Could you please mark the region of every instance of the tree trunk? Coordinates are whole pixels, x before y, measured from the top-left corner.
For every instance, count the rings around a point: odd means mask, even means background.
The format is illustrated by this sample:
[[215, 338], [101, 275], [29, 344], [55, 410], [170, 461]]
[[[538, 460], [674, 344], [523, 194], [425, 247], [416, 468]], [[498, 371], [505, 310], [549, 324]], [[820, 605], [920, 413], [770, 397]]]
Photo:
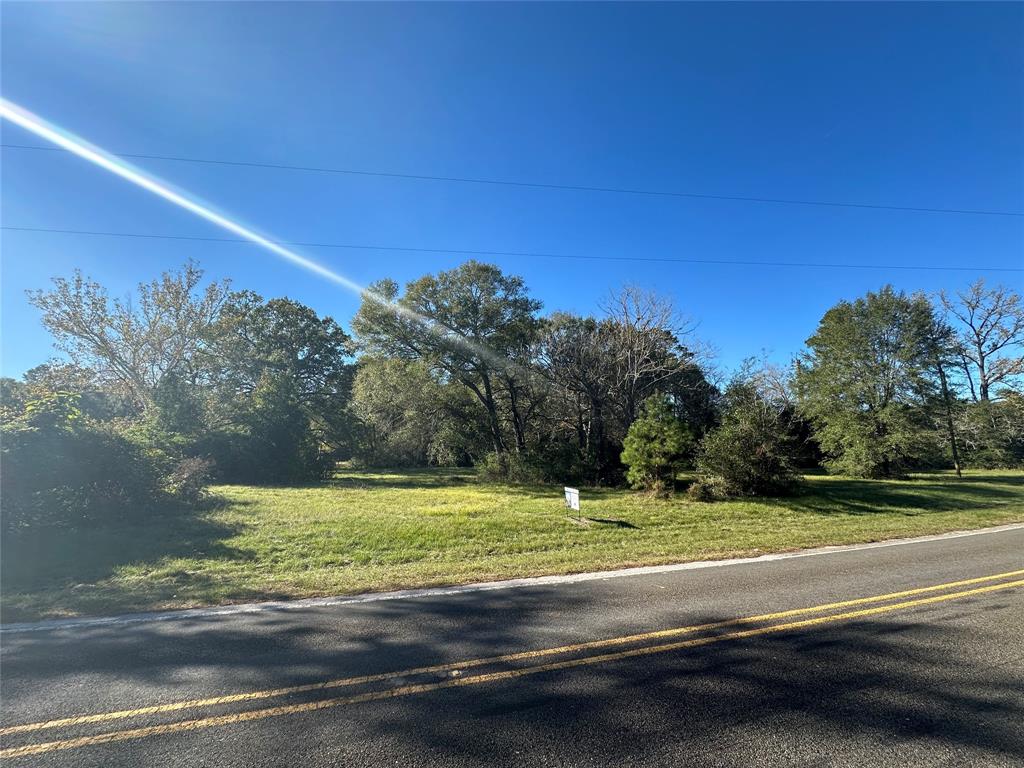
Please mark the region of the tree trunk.
[[594, 438], [592, 444], [594, 452], [596, 477], [598, 481], [603, 479], [605, 471], [606, 440], [603, 407], [601, 403], [596, 400], [592, 402], [592, 415]]
[[506, 381], [506, 385], [508, 389], [509, 405], [512, 421], [517, 453], [523, 453], [526, 449], [524, 420], [521, 415], [514, 380]]
[[489, 376], [482, 376], [483, 381], [485, 398], [484, 399], [484, 404], [488, 414], [489, 425], [492, 436], [492, 440], [495, 452], [500, 457], [505, 454], [506, 449], [501, 432], [500, 421]]
[[484, 371], [480, 373], [482, 389], [475, 382], [468, 378], [462, 378], [461, 381], [473, 392], [484, 407], [488, 416], [488, 426], [492, 439], [492, 444], [494, 451], [500, 458], [504, 456], [506, 449], [502, 436], [500, 422], [494, 397], [493, 387], [488, 373]]
[[986, 402], [990, 400], [989, 385], [989, 381], [986, 368], [986, 355], [980, 344], [977, 347], [977, 359], [978, 375], [979, 379], [978, 383], [980, 400]]
[[968, 358], [965, 355], [962, 359], [962, 366], [965, 378], [969, 386], [971, 397], [974, 402], [978, 402], [978, 398], [971, 369], [971, 365]]
[[947, 379], [941, 361], [937, 365], [941, 386], [945, 409], [947, 426], [953, 462], [957, 477], [962, 477], [961, 467], [960, 462], [952, 413], [951, 401], [947, 383]]

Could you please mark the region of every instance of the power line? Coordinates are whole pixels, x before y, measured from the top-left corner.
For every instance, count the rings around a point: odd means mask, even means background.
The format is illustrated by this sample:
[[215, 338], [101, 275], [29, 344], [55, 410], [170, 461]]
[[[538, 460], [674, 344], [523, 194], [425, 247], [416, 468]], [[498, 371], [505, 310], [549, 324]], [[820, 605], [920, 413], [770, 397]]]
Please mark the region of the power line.
[[[825, 262], [797, 262], [653, 257], [609, 256], [510, 251], [412, 247], [289, 241], [274, 241], [279, 246], [377, 251], [405, 252], [475, 256], [547, 258], [554, 259], [623, 262], [645, 262], [708, 265], [782, 267], [795, 268], [822, 268], [924, 271], [1000, 272], [1023, 273], [1024, 268], [1001, 267], [913, 265], [889, 264], [864, 264]], [[71, 235], [223, 243], [252, 244], [249, 240], [238, 238], [225, 238], [159, 234], [11, 226], [3, 225], [0, 230]]]
[[[1024, 212], [987, 210], [905, 206], [829, 201], [712, 194], [597, 186], [561, 184], [464, 177], [413, 174], [280, 164], [133, 153], [117, 153], [118, 158], [157, 160], [198, 164], [256, 168], [345, 175], [526, 188], [604, 193], [771, 204], [946, 214], [1024, 217]], [[63, 148], [7, 143], [0, 143], [1, 148], [53, 152], [67, 152]]]

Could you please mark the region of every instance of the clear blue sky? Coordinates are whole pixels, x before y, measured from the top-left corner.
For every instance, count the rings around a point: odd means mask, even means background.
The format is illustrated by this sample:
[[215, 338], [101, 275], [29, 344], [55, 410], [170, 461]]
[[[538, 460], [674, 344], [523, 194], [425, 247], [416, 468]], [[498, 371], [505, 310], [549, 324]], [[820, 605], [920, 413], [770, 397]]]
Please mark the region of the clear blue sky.
[[[499, 4], [7, 3], [3, 10], [3, 95], [112, 151], [347, 168], [360, 170], [932, 207], [1024, 211], [1024, 4]], [[1024, 266], [1024, 218], [822, 208], [496, 187], [140, 161], [140, 165], [278, 239], [419, 247], [720, 259]], [[950, 288], [970, 282], [977, 274], [565, 261], [510, 256], [490, 260], [523, 277], [547, 310], [592, 311], [607, 291], [629, 281], [671, 294], [717, 348], [725, 367], [765, 349], [782, 361], [798, 350], [828, 306], [889, 282], [907, 290]], [[119, 294], [192, 256], [213, 276], [269, 296], [288, 295], [348, 324], [357, 298], [252, 246], [3, 232], [3, 373], [15, 376], [52, 355], [49, 339], [23, 294], [78, 266]], [[71, 156], [4, 149], [2, 201], [5, 225], [212, 236], [215, 228]], [[457, 255], [309, 249], [305, 252], [360, 283], [388, 276], [401, 281], [459, 264]], [[18, 128], [4, 125], [4, 142], [42, 144]], [[1020, 273], [991, 277], [1020, 287]]]

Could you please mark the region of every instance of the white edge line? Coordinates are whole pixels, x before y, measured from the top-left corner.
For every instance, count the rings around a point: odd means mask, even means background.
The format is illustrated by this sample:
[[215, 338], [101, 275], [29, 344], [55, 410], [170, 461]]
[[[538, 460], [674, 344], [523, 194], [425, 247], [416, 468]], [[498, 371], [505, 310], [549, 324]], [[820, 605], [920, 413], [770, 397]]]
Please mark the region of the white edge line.
[[168, 621], [181, 621], [270, 612], [278, 612], [408, 599], [413, 599], [557, 584], [564, 584], [710, 568], [754, 564], [792, 559], [922, 543], [1024, 529], [1024, 524], [1009, 524], [995, 527], [849, 545], [838, 545], [750, 557], [700, 561], [573, 574], [521, 578], [441, 587], [410, 589], [385, 592], [230, 605], [218, 607], [185, 609], [162, 612], [140, 613], [105, 617], [51, 620], [0, 625], [0, 634], [8, 634], [123, 625]]

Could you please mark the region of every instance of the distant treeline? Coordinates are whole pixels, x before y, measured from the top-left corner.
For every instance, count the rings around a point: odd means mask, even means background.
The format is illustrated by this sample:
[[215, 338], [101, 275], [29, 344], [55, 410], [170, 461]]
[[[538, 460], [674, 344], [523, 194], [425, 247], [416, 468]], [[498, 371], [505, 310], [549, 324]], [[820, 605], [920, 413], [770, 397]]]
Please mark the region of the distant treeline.
[[1015, 291], [979, 281], [952, 295], [908, 295], [888, 287], [828, 310], [791, 367], [781, 368], [750, 362], [723, 381], [694, 340], [691, 327], [664, 297], [628, 286], [609, 295], [598, 315], [544, 314], [522, 280], [491, 265], [470, 261], [455, 269], [422, 277], [403, 288], [388, 280], [370, 287], [348, 333], [335, 321], [290, 298], [266, 299], [250, 291], [234, 291], [226, 281], [203, 286], [202, 273], [193, 263], [141, 286], [131, 299], [112, 299], [102, 286], [77, 273], [29, 296], [66, 357], [2, 382], [2, 507], [5, 530], [139, 515], [159, 501], [195, 502], [208, 482], [291, 483], [321, 480], [340, 459], [371, 465], [475, 465], [488, 476], [527, 482], [620, 483], [669, 492], [680, 469], [696, 467], [702, 479], [690, 491], [696, 498], [791, 491], [799, 471], [815, 467], [867, 477], [897, 477], [915, 468], [1020, 466], [1024, 460], [1024, 303]]

